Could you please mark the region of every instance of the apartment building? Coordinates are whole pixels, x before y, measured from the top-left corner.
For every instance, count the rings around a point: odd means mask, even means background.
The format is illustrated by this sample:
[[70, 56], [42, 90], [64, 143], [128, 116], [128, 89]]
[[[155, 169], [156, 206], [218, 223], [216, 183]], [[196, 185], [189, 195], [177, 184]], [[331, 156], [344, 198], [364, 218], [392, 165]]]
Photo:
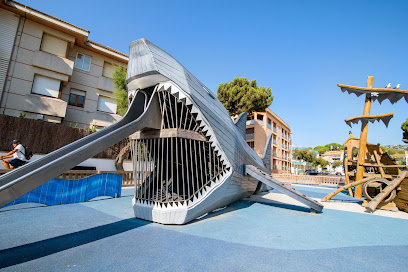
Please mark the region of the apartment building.
[[116, 122], [120, 117], [117, 113], [116, 102], [113, 93], [112, 73], [114, 69], [114, 65], [126, 67], [128, 62], [127, 55], [109, 47], [99, 44], [88, 39], [90, 31], [41, 12], [14, 1], [1, 0], [0, 7], [0, 113], [13, 116], [36, 119], [80, 127], [87, 127], [94, 126], [101, 128]]
[[289, 173], [291, 170], [291, 131], [289, 126], [278, 116], [269, 109], [264, 112], [255, 112], [247, 117], [246, 128], [246, 141], [251, 148], [260, 156], [262, 156], [268, 135], [272, 133], [271, 155], [272, 153], [271, 165], [272, 173]]

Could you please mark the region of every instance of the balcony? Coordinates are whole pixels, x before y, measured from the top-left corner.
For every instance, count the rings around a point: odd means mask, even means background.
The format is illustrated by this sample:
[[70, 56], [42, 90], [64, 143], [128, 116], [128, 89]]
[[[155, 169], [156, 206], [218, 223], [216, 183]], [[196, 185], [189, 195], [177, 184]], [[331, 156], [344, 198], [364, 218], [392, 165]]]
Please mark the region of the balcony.
[[254, 134], [246, 134], [246, 139], [254, 139]]
[[114, 114], [99, 111], [95, 111], [97, 112], [94, 112], [93, 120], [92, 124], [105, 127], [110, 125], [113, 123], [117, 122], [121, 117], [120, 115]]
[[260, 120], [257, 120], [257, 124], [264, 126], [262, 125], [264, 125], [264, 121]]
[[247, 120], [246, 123], [246, 125], [253, 125], [254, 124], [254, 120]]
[[74, 62], [68, 59], [64, 58], [48, 53], [41, 51], [36, 51], [34, 52], [33, 61], [33, 66], [39, 67], [45, 69], [57, 72], [65, 75], [72, 76], [74, 64]]
[[100, 89], [111, 92], [115, 91], [114, 90], [114, 88], [112, 79], [107, 77], [101, 76], [100, 76], [98, 80], [98, 84], [97, 88]]
[[25, 96], [24, 105], [24, 111], [29, 112], [52, 116], [61, 117], [59, 118], [64, 118], [66, 114], [67, 102], [60, 99], [54, 98], [38, 95], [33, 94], [29, 94]]

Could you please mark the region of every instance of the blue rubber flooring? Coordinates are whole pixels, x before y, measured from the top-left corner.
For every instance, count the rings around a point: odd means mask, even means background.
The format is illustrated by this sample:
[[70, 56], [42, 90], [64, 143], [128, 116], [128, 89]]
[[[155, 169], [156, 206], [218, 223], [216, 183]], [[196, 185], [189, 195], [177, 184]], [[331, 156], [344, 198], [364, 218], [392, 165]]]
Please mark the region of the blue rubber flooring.
[[[243, 200], [235, 203], [222, 210], [210, 214], [183, 226], [166, 226], [133, 218], [131, 190], [123, 190], [122, 199], [101, 198], [85, 203], [43, 207], [45, 206], [24, 204], [6, 208], [0, 210], [0, 268], [6, 271], [408, 271], [408, 220], [383, 217], [372, 214], [364, 214], [324, 209], [323, 213], [313, 214], [303, 207], [255, 203], [251, 201]], [[306, 195], [324, 193], [324, 188], [296, 187]]]

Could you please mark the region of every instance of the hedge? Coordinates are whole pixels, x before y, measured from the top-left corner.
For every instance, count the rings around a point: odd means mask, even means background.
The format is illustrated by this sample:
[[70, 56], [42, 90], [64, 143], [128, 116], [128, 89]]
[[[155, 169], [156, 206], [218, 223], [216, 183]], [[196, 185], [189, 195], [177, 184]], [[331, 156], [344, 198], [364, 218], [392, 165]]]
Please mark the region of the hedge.
[[[4, 115], [0, 115], [0, 150], [5, 151], [9, 151], [13, 149], [12, 142], [15, 139], [19, 139], [23, 145], [30, 147], [34, 154], [47, 154], [75, 141], [91, 134], [91, 131], [78, 128], [69, 127], [64, 125], [46, 122], [41, 120], [27, 119]], [[128, 137], [93, 157], [96, 158], [102, 158], [115, 159], [121, 149], [129, 142]]]

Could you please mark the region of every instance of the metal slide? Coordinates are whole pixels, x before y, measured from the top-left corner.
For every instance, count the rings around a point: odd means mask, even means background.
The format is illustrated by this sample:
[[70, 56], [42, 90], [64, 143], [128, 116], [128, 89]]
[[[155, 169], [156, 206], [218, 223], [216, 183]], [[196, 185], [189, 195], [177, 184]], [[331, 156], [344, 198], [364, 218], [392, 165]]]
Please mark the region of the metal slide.
[[137, 131], [147, 128], [159, 129], [161, 124], [161, 117], [157, 94], [155, 91], [150, 99], [146, 93], [138, 90], [127, 112], [123, 118], [116, 123], [90, 135], [52, 152], [45, 156], [7, 173], [0, 177], [0, 207], [8, 203], [29, 192], [75, 166], [85, 160], [94, 156]]
[[265, 184], [281, 192], [308, 206], [313, 210], [321, 212], [323, 209], [323, 205], [316, 201], [297, 191], [293, 188], [286, 186], [277, 180], [261, 170], [254, 166], [250, 165], [246, 165], [246, 174], [251, 176]]

